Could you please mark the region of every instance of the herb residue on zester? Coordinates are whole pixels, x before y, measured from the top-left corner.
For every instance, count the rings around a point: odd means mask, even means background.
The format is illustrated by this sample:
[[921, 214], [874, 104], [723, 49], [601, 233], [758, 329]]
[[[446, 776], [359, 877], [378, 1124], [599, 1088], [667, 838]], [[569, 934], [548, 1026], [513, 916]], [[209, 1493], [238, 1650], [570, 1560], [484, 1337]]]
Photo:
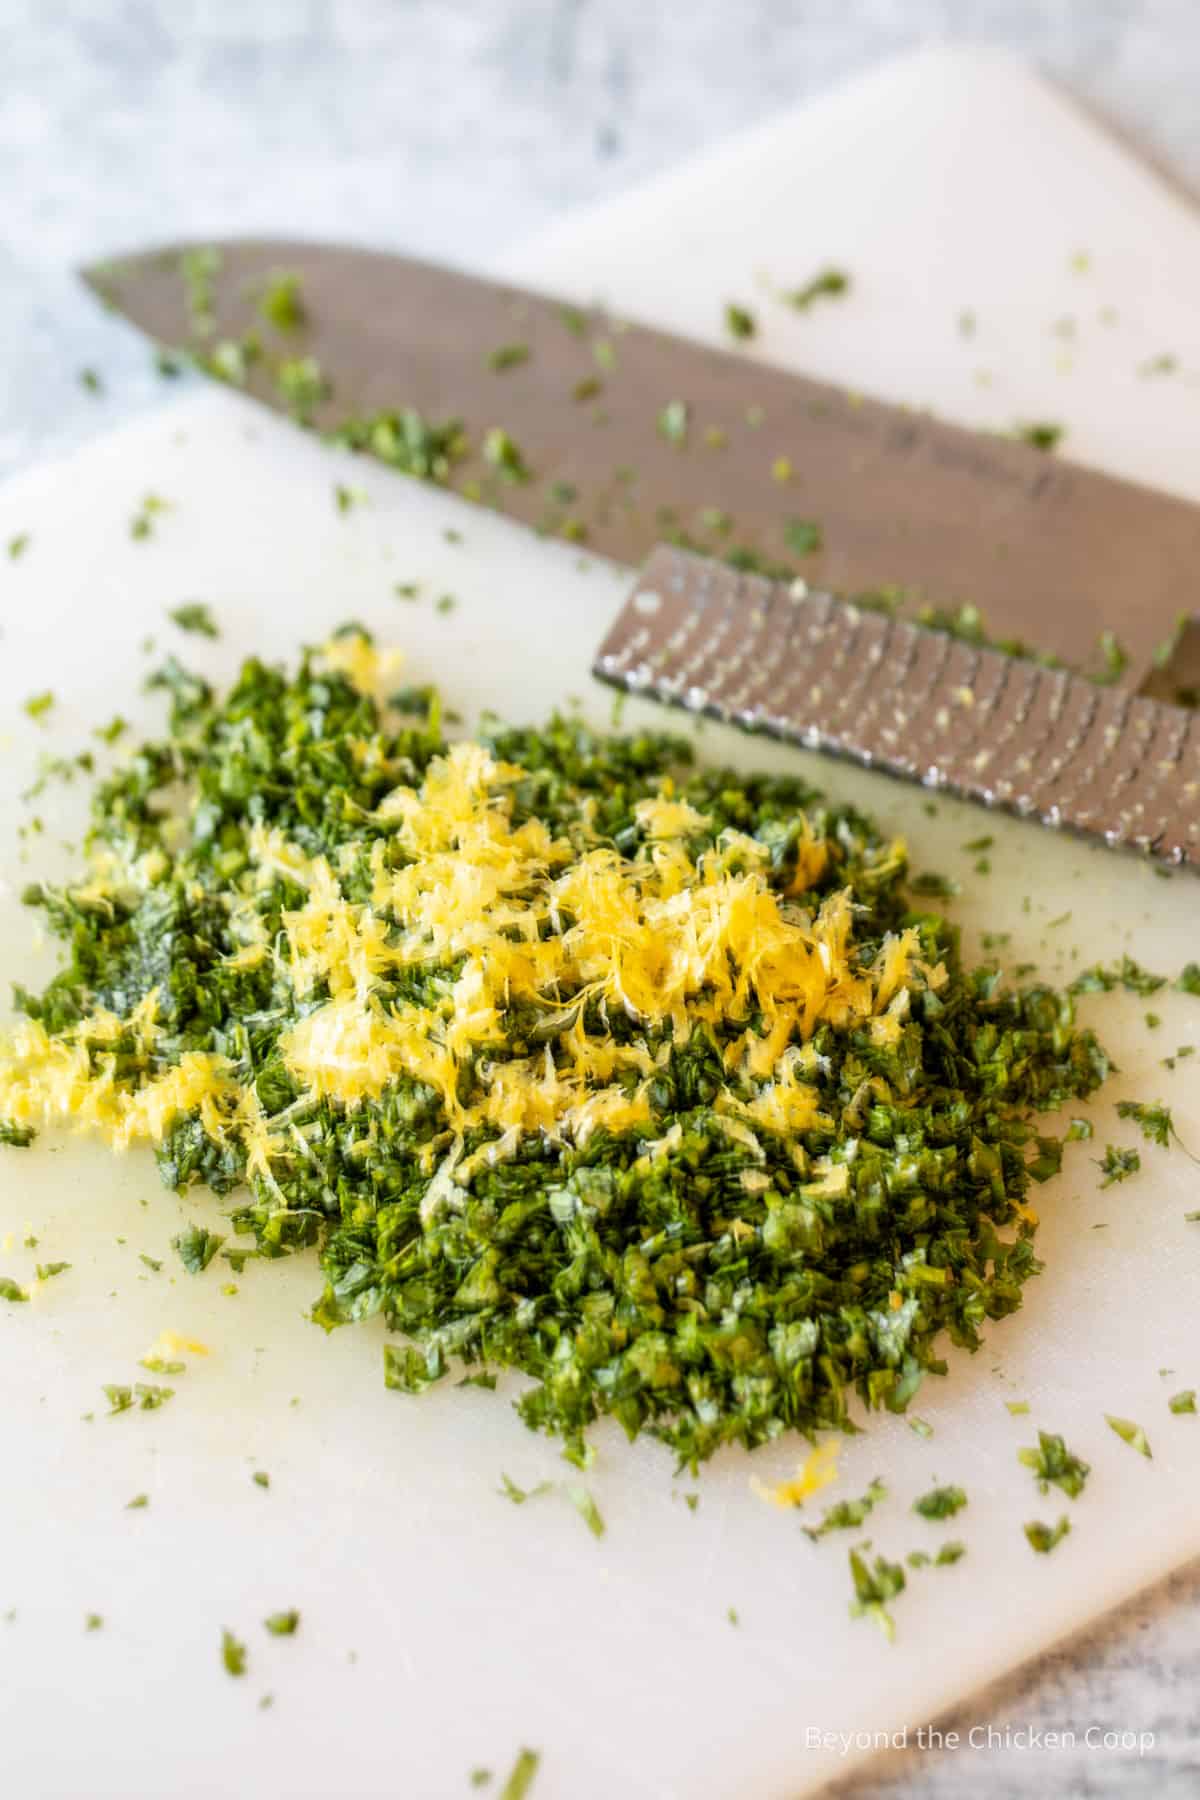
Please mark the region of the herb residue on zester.
[[1107, 1063], [1092, 1033], [1074, 1028], [1071, 998], [1044, 986], [1007, 990], [996, 970], [963, 968], [953, 927], [905, 897], [905, 852], [853, 809], [827, 803], [797, 779], [690, 768], [686, 744], [659, 734], [601, 739], [569, 719], [448, 746], [426, 690], [410, 690], [407, 721], [380, 706], [392, 669], [365, 634], [349, 627], [290, 676], [250, 660], [223, 699], [172, 662], [170, 735], [140, 747], [97, 791], [91, 867], [74, 886], [30, 890], [70, 957], [43, 995], [16, 994], [24, 1016], [0, 1051], [0, 1115], [17, 1131], [71, 1119], [117, 1146], [152, 1140], [164, 1182], [237, 1194], [233, 1220], [267, 1258], [315, 1242], [327, 1284], [313, 1315], [326, 1328], [381, 1311], [407, 1342], [386, 1349], [388, 1384], [415, 1392], [461, 1361], [514, 1366], [534, 1379], [516, 1404], [528, 1425], [559, 1434], [582, 1462], [587, 1428], [603, 1412], [662, 1439], [692, 1466], [721, 1445], [846, 1424], [848, 1396], [903, 1411], [948, 1340], [974, 1349], [985, 1321], [1013, 1312], [1036, 1263], [1026, 1189], [1059, 1169], [1060, 1140], [1037, 1134], [1030, 1116], [1097, 1087]]

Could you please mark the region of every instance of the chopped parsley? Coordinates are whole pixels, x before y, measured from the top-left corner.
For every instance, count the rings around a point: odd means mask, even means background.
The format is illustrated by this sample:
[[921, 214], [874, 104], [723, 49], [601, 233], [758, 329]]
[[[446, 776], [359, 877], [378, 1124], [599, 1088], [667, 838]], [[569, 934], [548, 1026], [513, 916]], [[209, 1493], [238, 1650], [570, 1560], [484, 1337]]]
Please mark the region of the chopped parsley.
[[1200, 995], [1200, 963], [1194, 962], [1188, 962], [1184, 967], [1174, 985], [1178, 990], [1191, 995]]
[[[831, 803], [801, 779], [692, 766], [688, 745], [663, 733], [605, 737], [566, 717], [535, 730], [490, 722], [481, 742], [446, 743], [435, 707], [396, 723], [373, 699], [384, 654], [352, 627], [288, 673], [251, 659], [226, 695], [172, 662], [155, 681], [170, 706], [166, 733], [134, 748], [96, 787], [94, 842], [124, 859], [152, 857], [159, 878], [97, 906], [80, 893], [97, 875], [29, 891], [69, 956], [43, 994], [18, 993], [18, 1005], [47, 1034], [44, 1066], [0, 1048], [0, 1114], [22, 1128], [54, 1123], [64, 1112], [57, 1071], [84, 1052], [87, 1117], [111, 1143], [152, 1140], [168, 1188], [209, 1188], [265, 1260], [316, 1245], [324, 1284], [313, 1315], [328, 1330], [380, 1315], [390, 1328], [383, 1377], [404, 1395], [480, 1368], [523, 1372], [518, 1414], [586, 1468], [590, 1427], [603, 1416], [661, 1441], [690, 1469], [722, 1447], [848, 1427], [850, 1401], [908, 1415], [923, 1384], [944, 1372], [947, 1340], [965, 1351], [1013, 1312], [1038, 1266], [1025, 1194], [1057, 1171], [1058, 1140], [1038, 1135], [1032, 1117], [1087, 1097], [1109, 1069], [1094, 1033], [1075, 1026], [1071, 998], [1043, 984], [1010, 988], [964, 962], [956, 935], [937, 910], [912, 910], [903, 847], [853, 807]], [[174, 1242], [186, 1269], [202, 1272], [224, 1239], [193, 1223]], [[167, 830], [164, 800], [182, 795], [190, 829]], [[712, 944], [701, 977], [683, 944]], [[145, 1402], [130, 1388], [114, 1411]]]
[[90, 1612], [85, 1615], [85, 1631], [89, 1633], [98, 1631], [102, 1628], [104, 1623], [103, 1616], [97, 1613]]
[[1032, 1471], [1040, 1491], [1045, 1494], [1052, 1484], [1072, 1498], [1076, 1498], [1083, 1492], [1091, 1467], [1068, 1450], [1061, 1435], [1047, 1433], [1039, 1430], [1037, 1447], [1027, 1447], [1018, 1451], [1018, 1460]]
[[294, 273], [278, 271], [271, 276], [258, 301], [258, 310], [263, 319], [279, 331], [288, 332], [298, 329], [305, 324], [307, 315], [303, 300], [300, 277]]
[[681, 447], [686, 443], [690, 416], [690, 409], [687, 403], [681, 400], [672, 400], [661, 409], [657, 417], [657, 427], [660, 435], [676, 447]]
[[912, 1510], [928, 1520], [939, 1521], [954, 1517], [967, 1503], [967, 1494], [961, 1487], [951, 1485], [934, 1488], [914, 1501]]
[[35, 1265], [36, 1278], [40, 1283], [49, 1280], [70, 1269], [72, 1265], [65, 1261], [56, 1261], [43, 1264]]
[[816, 1542], [832, 1531], [860, 1528], [877, 1504], [886, 1497], [887, 1491], [885, 1484], [878, 1478], [874, 1478], [860, 1498], [838, 1502], [826, 1510], [817, 1526], [802, 1528], [811, 1541]]
[[1197, 1413], [1196, 1390], [1190, 1389], [1185, 1389], [1170, 1397], [1168, 1404], [1171, 1412], [1178, 1415]]
[[219, 637], [219, 629], [207, 604], [203, 602], [188, 602], [168, 611], [168, 617], [183, 631], [215, 639]]
[[55, 696], [52, 690], [45, 690], [28, 698], [24, 703], [24, 710], [29, 717], [35, 720], [41, 720], [45, 717], [55, 704]]
[[144, 1493], [139, 1493], [126, 1503], [125, 1510], [142, 1510], [148, 1508], [149, 1504], [149, 1496]]
[[199, 1225], [191, 1225], [171, 1240], [172, 1246], [178, 1254], [187, 1272], [194, 1275], [202, 1273], [209, 1265], [225, 1240], [223, 1235], [214, 1233]]
[[7, 553], [10, 560], [15, 561], [20, 559], [26, 552], [31, 542], [31, 534], [27, 532], [22, 532], [16, 534], [9, 539], [7, 545]]
[[1102, 1190], [1126, 1180], [1141, 1169], [1140, 1155], [1137, 1150], [1108, 1145], [1102, 1159], [1097, 1159], [1096, 1164], [1101, 1170], [1105, 1178], [1100, 1185]]
[[725, 305], [723, 318], [726, 330], [733, 339], [741, 341], [752, 339], [757, 334], [757, 323], [753, 314], [746, 308], [730, 301]]
[[1129, 992], [1145, 997], [1155, 993], [1166, 985], [1166, 978], [1146, 971], [1127, 955], [1123, 955], [1119, 963], [1110, 967], [1095, 965], [1080, 972], [1071, 983], [1069, 991], [1076, 995], [1100, 991], [1109, 992], [1119, 986]]
[[0, 1298], [12, 1303], [27, 1303], [29, 1299], [29, 1293], [10, 1277], [0, 1275]]
[[264, 1619], [263, 1624], [268, 1633], [274, 1636], [291, 1636], [295, 1634], [300, 1622], [300, 1615], [297, 1610], [292, 1609], [274, 1613]]
[[230, 1630], [226, 1629], [222, 1631], [221, 1648], [221, 1657], [224, 1668], [230, 1676], [240, 1678], [246, 1674], [247, 1658], [246, 1647]]
[[1111, 1430], [1124, 1442], [1147, 1459], [1151, 1459], [1152, 1453], [1144, 1429], [1133, 1421], [1105, 1413], [1105, 1419]]
[[1062, 1515], [1053, 1528], [1040, 1521], [1033, 1521], [1026, 1523], [1023, 1529], [1028, 1542], [1035, 1551], [1042, 1554], [1049, 1554], [1070, 1533], [1071, 1525], [1067, 1515]]
[[815, 521], [793, 518], [787, 524], [784, 530], [784, 539], [789, 549], [798, 555], [815, 554], [823, 549], [823, 537], [820, 525]]
[[598, 1538], [603, 1537], [606, 1529], [605, 1524], [594, 1499], [588, 1490], [579, 1485], [569, 1485], [566, 1489], [567, 1497], [583, 1519], [592, 1535]]
[[895, 1630], [893, 1619], [887, 1607], [906, 1588], [906, 1576], [902, 1566], [879, 1555], [870, 1563], [861, 1552], [866, 1549], [865, 1545], [849, 1552], [849, 1565], [855, 1596], [850, 1605], [851, 1618], [868, 1617], [872, 1619], [890, 1643], [894, 1638]]
[[266, 1471], [258, 1470], [253, 1473], [251, 1478], [254, 1484], [264, 1489], [269, 1489], [271, 1484], [270, 1476]]
[[507, 1473], [501, 1472], [502, 1487], [497, 1491], [515, 1504], [522, 1504], [545, 1493], [553, 1491], [553, 1483], [545, 1481], [539, 1483], [531, 1489], [523, 1489], [510, 1478]]
[[1013, 430], [1013, 435], [1022, 442], [1040, 451], [1051, 453], [1056, 450], [1065, 434], [1065, 427], [1060, 424], [1044, 421], [1017, 423]]
[[498, 1797], [498, 1800], [526, 1800], [531, 1793], [540, 1763], [540, 1753], [532, 1749], [522, 1747]]
[[512, 343], [497, 347], [487, 354], [486, 365], [492, 372], [504, 372], [520, 366], [527, 362], [531, 356], [530, 346], [523, 343]]
[[851, 286], [851, 276], [837, 267], [826, 267], [801, 286], [784, 292], [781, 296], [789, 306], [798, 311], [807, 311], [821, 298], [840, 298], [848, 292]]

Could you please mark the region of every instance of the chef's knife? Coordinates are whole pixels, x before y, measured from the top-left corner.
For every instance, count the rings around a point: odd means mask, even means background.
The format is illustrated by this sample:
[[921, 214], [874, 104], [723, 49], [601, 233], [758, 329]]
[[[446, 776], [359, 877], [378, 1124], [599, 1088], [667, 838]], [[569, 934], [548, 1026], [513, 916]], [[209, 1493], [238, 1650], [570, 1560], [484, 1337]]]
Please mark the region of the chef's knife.
[[[391, 254], [292, 241], [168, 247], [89, 269], [85, 277], [107, 302], [167, 347], [179, 347], [259, 400], [533, 526], [634, 566], [664, 541], [793, 587], [772, 589], [681, 557], [658, 564], [652, 590], [691, 595], [688, 632], [652, 636], [640, 587], [606, 643], [596, 673], [781, 734], [1156, 850], [1176, 861], [1200, 857], [1200, 801], [1186, 791], [1198, 733], [1188, 712], [1134, 696], [1177, 637], [1200, 559], [1200, 508], [1065, 462], [1025, 443], [980, 433], [565, 303]], [[996, 734], [1046, 767], [1096, 772], [1115, 763], [1077, 755], [1095, 728], [1102, 744], [1133, 731], [1122, 767], [1161, 764], [1156, 787], [1191, 811], [1165, 838], [1140, 815], [1134, 831], [1104, 803], [1075, 811], [996, 789], [986, 777], [988, 745]], [[916, 734], [905, 710], [916, 680], [930, 721], [946, 715], [959, 738], [963, 659], [997, 670], [998, 690], [969, 721], [974, 780], [929, 730]], [[699, 631], [720, 616], [723, 645], [743, 640], [759, 680], [755, 707], [725, 702], [717, 680], [693, 681]], [[827, 598], [814, 602], [832, 631], [820, 680], [802, 680], [797, 615], [767, 597], [785, 591], [810, 600], [819, 589], [859, 601], [852, 615]], [[846, 730], [870, 673], [876, 718], [884, 695], [896, 702], [890, 738]], [[1081, 682], [1071, 723], [1062, 723], [1069, 676], [1045, 673], [1050, 658], [1112, 685]], [[902, 623], [925, 608], [955, 625], [959, 639]], [[984, 639], [1034, 649], [1044, 664], [981, 649]], [[790, 658], [786, 707], [778, 678]]]

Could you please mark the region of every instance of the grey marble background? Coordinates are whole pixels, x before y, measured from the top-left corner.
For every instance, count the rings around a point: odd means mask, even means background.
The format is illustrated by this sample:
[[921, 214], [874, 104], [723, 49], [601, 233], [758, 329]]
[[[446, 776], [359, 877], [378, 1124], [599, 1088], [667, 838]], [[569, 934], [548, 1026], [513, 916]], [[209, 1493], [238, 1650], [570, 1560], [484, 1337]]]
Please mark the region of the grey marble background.
[[[887, 55], [923, 43], [962, 39], [1009, 45], [1033, 58], [1200, 195], [1200, 0], [583, 0], [99, 0], [0, 0], [0, 474], [71, 444], [158, 399], [143, 345], [84, 298], [69, 273], [79, 260], [157, 239], [261, 229], [331, 234], [463, 259], [481, 259], [582, 201], [602, 197]], [[1089, 1726], [1154, 1732], [1152, 1753], [1006, 1747], [899, 1757], [838, 1790], [838, 1800], [1023, 1800], [1030, 1796], [1192, 1797], [1200, 1795], [1200, 1569], [1191, 1569], [943, 1722], [948, 1728], [1086, 1732]], [[104, 394], [93, 398], [77, 380], [87, 365], [103, 371]]]

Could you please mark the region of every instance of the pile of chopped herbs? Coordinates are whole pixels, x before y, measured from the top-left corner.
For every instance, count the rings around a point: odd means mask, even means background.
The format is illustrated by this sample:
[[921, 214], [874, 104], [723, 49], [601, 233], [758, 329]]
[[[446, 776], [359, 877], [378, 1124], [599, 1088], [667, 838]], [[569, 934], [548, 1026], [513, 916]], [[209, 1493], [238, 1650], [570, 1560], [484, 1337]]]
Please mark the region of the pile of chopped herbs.
[[325, 1284], [312, 1316], [329, 1330], [381, 1312], [398, 1337], [385, 1351], [387, 1384], [413, 1394], [465, 1364], [521, 1371], [520, 1416], [587, 1461], [586, 1431], [602, 1414], [662, 1440], [690, 1467], [723, 1446], [848, 1425], [850, 1400], [902, 1413], [951, 1344], [974, 1351], [1038, 1269], [1027, 1190], [1059, 1170], [1061, 1139], [1041, 1133], [1033, 1117], [1093, 1091], [1108, 1072], [1103, 1049], [1074, 1023], [1072, 997], [1043, 985], [1007, 988], [995, 967], [964, 968], [955, 928], [908, 893], [904, 849], [853, 808], [828, 802], [799, 779], [693, 767], [687, 743], [658, 733], [605, 737], [561, 716], [539, 731], [492, 724], [477, 743], [447, 745], [428, 689], [415, 716], [386, 704], [391, 667], [363, 632], [349, 628], [290, 674], [250, 659], [223, 696], [172, 660], [157, 679], [171, 700], [167, 735], [139, 746], [96, 789], [88, 869], [65, 888], [38, 883], [25, 894], [66, 948], [64, 966], [41, 994], [15, 990], [21, 1019], [0, 1047], [0, 1117], [9, 1146], [65, 1118], [117, 1145], [150, 1140], [165, 1185], [224, 1195], [247, 1254], [271, 1258], [315, 1244]]

